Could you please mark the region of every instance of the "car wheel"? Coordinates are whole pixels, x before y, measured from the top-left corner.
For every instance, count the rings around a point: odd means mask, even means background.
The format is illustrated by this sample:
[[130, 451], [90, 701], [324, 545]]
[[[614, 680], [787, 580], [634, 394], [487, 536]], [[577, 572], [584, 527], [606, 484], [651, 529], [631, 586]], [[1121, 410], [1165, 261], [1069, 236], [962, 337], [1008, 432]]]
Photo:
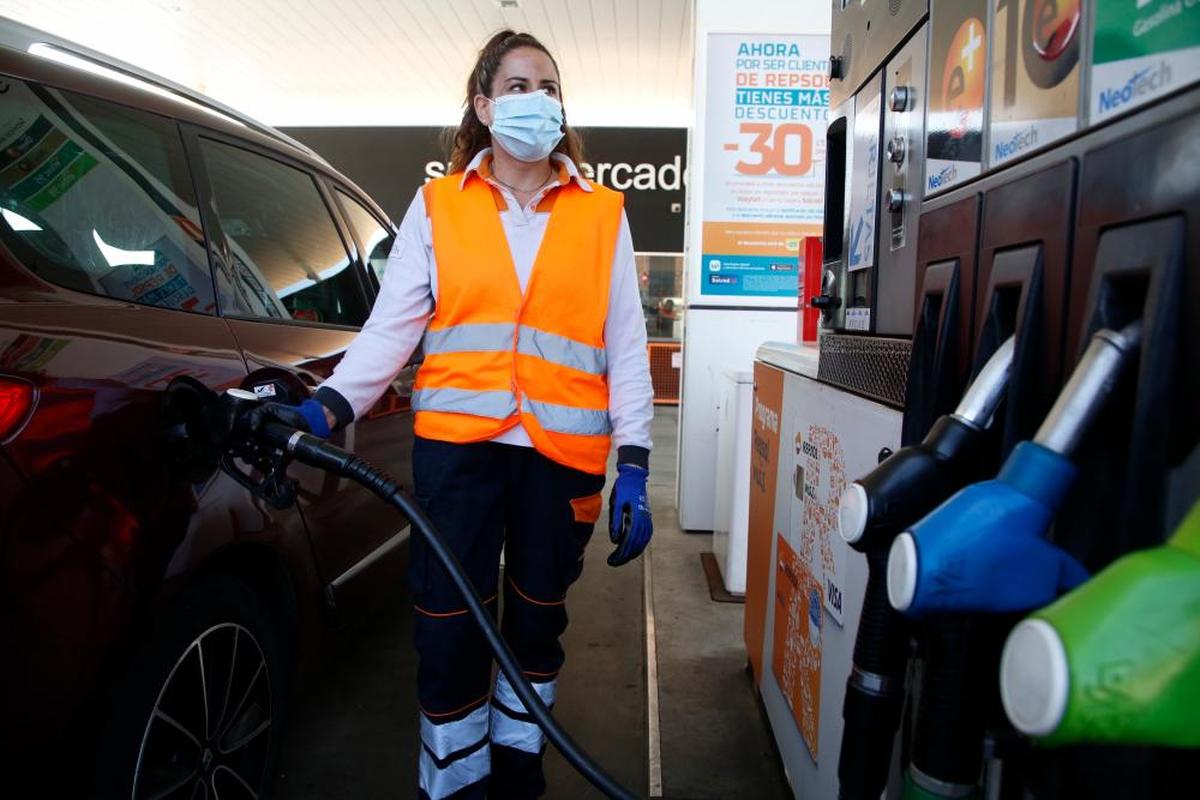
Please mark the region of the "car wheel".
[[289, 673], [282, 658], [281, 638], [263, 601], [245, 583], [228, 576], [211, 576], [198, 583], [155, 624], [152, 638], [139, 654], [113, 709], [98, 768], [102, 796], [141, 800], [228, 800], [264, 797], [269, 793], [280, 747]]

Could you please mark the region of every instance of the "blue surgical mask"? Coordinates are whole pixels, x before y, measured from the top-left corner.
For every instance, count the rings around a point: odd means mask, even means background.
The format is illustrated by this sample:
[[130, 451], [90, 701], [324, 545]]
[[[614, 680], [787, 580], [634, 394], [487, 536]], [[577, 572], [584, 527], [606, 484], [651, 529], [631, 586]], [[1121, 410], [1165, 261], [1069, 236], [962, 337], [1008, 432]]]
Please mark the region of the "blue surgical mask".
[[562, 127], [564, 122], [563, 107], [559, 101], [547, 94], [545, 90], [533, 92], [504, 95], [492, 101], [494, 106], [493, 121], [490, 127], [494, 142], [515, 158], [524, 162], [536, 162], [548, 157], [563, 137]]

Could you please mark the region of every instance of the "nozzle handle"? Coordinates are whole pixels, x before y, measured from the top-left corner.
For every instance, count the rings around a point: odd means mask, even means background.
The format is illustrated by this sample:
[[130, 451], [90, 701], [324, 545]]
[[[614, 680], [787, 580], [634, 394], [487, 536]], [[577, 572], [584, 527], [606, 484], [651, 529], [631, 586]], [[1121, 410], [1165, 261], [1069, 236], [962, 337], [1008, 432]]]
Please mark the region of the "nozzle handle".
[[1009, 380], [1015, 347], [1015, 335], [1010, 335], [995, 351], [972, 382], [953, 413], [958, 419], [978, 429], [989, 428], [995, 412], [1006, 392]]
[[1140, 348], [1142, 327], [1140, 319], [1118, 331], [1103, 328], [1094, 334], [1086, 350], [1035, 436], [1033, 441], [1058, 454], [1070, 457], [1078, 447], [1093, 421], [1099, 414], [1113, 393], [1125, 366], [1132, 360]]
[[261, 437], [269, 444], [291, 454], [294, 447], [293, 441], [299, 436], [309, 435], [302, 431], [284, 424], [275, 422], [266, 422], [260, 432]]

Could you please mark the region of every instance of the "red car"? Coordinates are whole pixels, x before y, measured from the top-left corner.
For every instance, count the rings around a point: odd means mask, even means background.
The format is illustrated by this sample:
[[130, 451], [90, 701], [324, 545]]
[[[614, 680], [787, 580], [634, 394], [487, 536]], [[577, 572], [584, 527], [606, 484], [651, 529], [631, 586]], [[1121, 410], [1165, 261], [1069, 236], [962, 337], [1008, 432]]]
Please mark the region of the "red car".
[[[215, 390], [238, 386], [277, 400], [297, 401], [328, 375], [368, 315], [393, 238], [393, 226], [370, 198], [299, 143], [196, 94], [16, 24], [1, 24], [0, 47], [0, 626], [0, 705], [4, 718], [0, 792], [9, 797], [237, 798], [268, 794], [296, 665], [310, 665], [331, 619], [356, 615], [398, 572], [407, 552], [408, 523], [357, 486], [295, 465], [299, 504], [281, 510], [268, 506], [223, 471], [197, 472], [173, 453], [163, 432], [165, 386], [185, 375]], [[341, 435], [344, 444], [406, 481], [412, 440], [411, 387], [415, 364], [404, 368], [374, 412]]]

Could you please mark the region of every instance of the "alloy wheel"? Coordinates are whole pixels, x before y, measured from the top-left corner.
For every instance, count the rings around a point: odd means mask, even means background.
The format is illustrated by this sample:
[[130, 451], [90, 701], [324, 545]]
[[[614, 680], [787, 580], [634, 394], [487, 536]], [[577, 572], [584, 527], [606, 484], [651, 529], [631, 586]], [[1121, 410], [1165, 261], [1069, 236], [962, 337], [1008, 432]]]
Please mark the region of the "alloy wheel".
[[272, 716], [270, 673], [262, 650], [252, 633], [240, 624], [224, 623], [209, 628], [192, 641], [172, 669], [160, 691], [144, 732], [133, 781], [132, 797], [136, 800], [256, 800], [269, 759]]

